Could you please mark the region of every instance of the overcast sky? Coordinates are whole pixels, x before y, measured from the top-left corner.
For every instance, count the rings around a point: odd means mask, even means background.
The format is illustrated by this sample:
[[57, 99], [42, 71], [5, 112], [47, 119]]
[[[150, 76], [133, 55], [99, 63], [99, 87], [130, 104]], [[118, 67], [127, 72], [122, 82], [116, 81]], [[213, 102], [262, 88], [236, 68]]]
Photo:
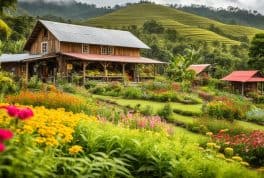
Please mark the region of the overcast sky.
[[[229, 6], [240, 7], [240, 8], [256, 10], [264, 14], [264, 0], [151, 0], [153, 1], [160, 4], [172, 4], [170, 3], [177, 4], [189, 5], [192, 4], [201, 4], [213, 7], [223, 7], [225, 8]], [[128, 2], [137, 2], [140, 0], [75, 0], [78, 1], [85, 2], [91, 4], [95, 4], [98, 6], [113, 6], [116, 4], [124, 4]], [[71, 0], [45, 0], [48, 1], [65, 1], [63, 2], [69, 1], [73, 1]], [[19, 0], [22, 1], [38, 1], [36, 0]]]

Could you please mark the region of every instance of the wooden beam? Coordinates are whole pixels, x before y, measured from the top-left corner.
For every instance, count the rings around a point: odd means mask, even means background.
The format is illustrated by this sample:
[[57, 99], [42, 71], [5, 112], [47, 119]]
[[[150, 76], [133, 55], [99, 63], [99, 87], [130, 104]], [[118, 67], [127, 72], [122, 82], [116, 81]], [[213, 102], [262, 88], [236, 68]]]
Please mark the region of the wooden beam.
[[244, 91], [245, 93], [244, 88], [244, 82], [242, 82], [242, 96], [244, 96]]
[[122, 64], [122, 68], [123, 80], [124, 84], [125, 82], [125, 76], [126, 78], [125, 74], [126, 76], [125, 69], [125, 65], [127, 64], [123, 63]]
[[88, 65], [88, 64], [85, 60], [83, 63], [83, 87], [85, 85], [86, 81], [86, 69]]
[[26, 72], [25, 77], [26, 83], [28, 83], [29, 77], [29, 62], [26, 62], [26, 67], [25, 71], [26, 69], [25, 74]]

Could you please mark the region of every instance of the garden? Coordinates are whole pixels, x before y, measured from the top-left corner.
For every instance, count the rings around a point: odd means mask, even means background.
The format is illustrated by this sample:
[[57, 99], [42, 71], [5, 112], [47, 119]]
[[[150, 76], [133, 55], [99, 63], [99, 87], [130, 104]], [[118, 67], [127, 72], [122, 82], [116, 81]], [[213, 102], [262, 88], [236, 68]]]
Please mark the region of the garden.
[[16, 83], [8, 73], [1, 73], [4, 79], [11, 82], [3, 84], [0, 108], [0, 163], [0, 177], [70, 177], [200, 177], [262, 177], [264, 162], [264, 127], [261, 115], [263, 111], [260, 105], [243, 97], [222, 92], [207, 86], [191, 87], [191, 94], [181, 83], [158, 77], [154, 80], [139, 84], [130, 85], [117, 82], [105, 83], [90, 81], [83, 87], [63, 82], [56, 85], [42, 83], [33, 78], [27, 85]]

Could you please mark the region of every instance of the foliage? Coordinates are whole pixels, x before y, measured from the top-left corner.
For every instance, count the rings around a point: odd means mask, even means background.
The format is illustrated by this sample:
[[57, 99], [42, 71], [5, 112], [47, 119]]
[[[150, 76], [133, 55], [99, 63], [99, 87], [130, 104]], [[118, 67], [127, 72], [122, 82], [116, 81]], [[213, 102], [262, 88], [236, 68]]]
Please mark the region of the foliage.
[[264, 33], [260, 34], [256, 34], [251, 43], [251, 45], [249, 51], [249, 55], [251, 58], [249, 62], [250, 67], [254, 68], [255, 69], [263, 70], [263, 66], [264, 54]]
[[164, 108], [159, 111], [158, 110], [158, 115], [163, 118], [169, 120], [171, 120], [171, 118], [173, 114], [173, 110], [170, 104], [168, 103], [164, 105]]
[[28, 82], [27, 85], [27, 87], [31, 89], [35, 89], [40, 90], [43, 84], [41, 80], [39, 79], [37, 75], [33, 76], [32, 76]]
[[7, 24], [2, 20], [0, 18], [0, 39], [7, 39], [7, 36], [8, 38], [11, 34], [11, 30]]
[[2, 16], [4, 12], [4, 9], [7, 8], [14, 7], [16, 5], [17, 1], [18, 0], [1, 0], [0, 5], [0, 16]]
[[0, 71], [0, 90], [1, 94], [5, 94], [17, 92], [18, 91], [18, 87], [16, 83], [15, 82], [12, 77], [14, 77], [9, 73], [8, 73]]
[[90, 115], [92, 111], [90, 110], [89, 105], [87, 105], [85, 101], [75, 96], [69, 94], [58, 92], [51, 91], [51, 92], [40, 91], [38, 92], [23, 91], [17, 95], [10, 95], [6, 97], [5, 101], [9, 103], [17, 103], [25, 105], [42, 106], [44, 106], [48, 108], [63, 108], [67, 111], [71, 111], [76, 113], [79, 112], [84, 112]]
[[143, 31], [146, 33], [154, 33], [159, 34], [164, 32], [164, 27], [160, 24], [154, 20], [148, 20], [150, 21], [146, 21], [143, 25]]
[[213, 101], [209, 102], [204, 108], [204, 112], [210, 116], [214, 117], [218, 119], [226, 119], [230, 121], [233, 121], [234, 119], [243, 120], [245, 119], [245, 114], [249, 109], [250, 111], [251, 104], [248, 102], [244, 100], [241, 100], [237, 98], [232, 98], [225, 96], [221, 96], [223, 97], [218, 97]]

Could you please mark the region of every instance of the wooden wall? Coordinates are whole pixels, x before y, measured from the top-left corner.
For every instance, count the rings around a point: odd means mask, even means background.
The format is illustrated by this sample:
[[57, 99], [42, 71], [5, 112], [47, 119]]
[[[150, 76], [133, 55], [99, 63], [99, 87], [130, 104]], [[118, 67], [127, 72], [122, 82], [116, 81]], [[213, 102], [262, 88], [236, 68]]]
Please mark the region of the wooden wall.
[[[117, 47], [112, 47], [114, 48], [113, 53], [113, 55], [122, 56], [131, 56], [136, 57], [140, 56], [140, 50], [135, 48]], [[61, 52], [78, 53], [82, 53], [82, 44], [75, 43], [71, 43], [61, 42], [60, 48]], [[92, 54], [96, 54], [100, 55], [101, 53], [101, 46], [99, 45], [89, 45], [89, 53]]]
[[35, 41], [32, 45], [31, 48], [30, 53], [33, 54], [40, 54], [41, 52], [41, 43], [44, 42], [48, 42], [48, 53], [54, 53], [59, 52], [59, 47], [60, 45], [58, 40], [48, 31], [48, 37], [44, 37], [44, 27], [40, 32]]

